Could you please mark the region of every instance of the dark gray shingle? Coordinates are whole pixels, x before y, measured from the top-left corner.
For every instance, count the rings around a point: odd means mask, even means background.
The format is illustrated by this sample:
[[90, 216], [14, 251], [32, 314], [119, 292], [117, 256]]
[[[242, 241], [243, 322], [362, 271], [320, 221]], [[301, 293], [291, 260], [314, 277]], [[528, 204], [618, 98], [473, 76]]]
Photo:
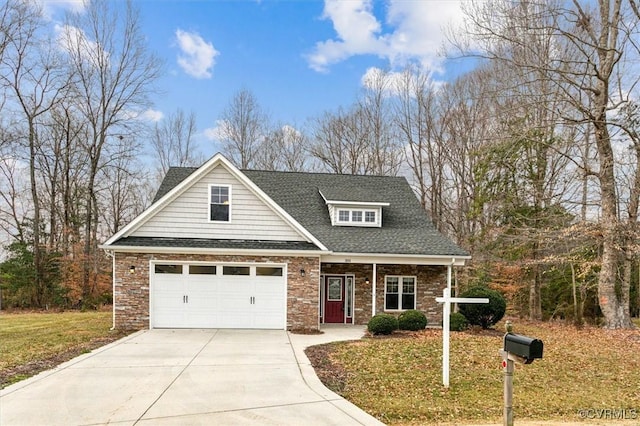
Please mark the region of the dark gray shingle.
[[[448, 256], [467, 256], [467, 253], [437, 231], [423, 210], [405, 178], [399, 177], [372, 176], [242, 170], [244, 174], [330, 250], [336, 252], [374, 254], [402, 254]], [[350, 201], [366, 201], [385, 202], [391, 205], [383, 207], [383, 224], [382, 228], [332, 226], [325, 202], [320, 194], [320, 190], [329, 200]], [[170, 168], [157, 193], [154, 202], [164, 195], [194, 172], [198, 168]]]

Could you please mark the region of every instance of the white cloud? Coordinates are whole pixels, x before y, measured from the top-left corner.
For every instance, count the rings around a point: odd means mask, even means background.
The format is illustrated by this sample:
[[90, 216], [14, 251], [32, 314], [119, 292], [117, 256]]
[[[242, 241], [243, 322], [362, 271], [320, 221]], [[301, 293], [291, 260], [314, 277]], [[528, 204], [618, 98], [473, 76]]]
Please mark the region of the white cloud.
[[161, 111], [150, 109], [143, 111], [139, 111], [133, 110], [127, 109], [129, 110], [123, 110], [120, 117], [125, 120], [135, 120], [151, 122], [157, 122], [163, 119], [164, 115]]
[[208, 140], [213, 141], [219, 141], [223, 140], [226, 133], [227, 126], [227, 122], [224, 120], [216, 120], [216, 126], [208, 128], [206, 128], [203, 132], [204, 137]]
[[79, 54], [82, 59], [97, 68], [104, 68], [108, 64], [109, 58], [109, 53], [100, 48], [96, 42], [89, 40], [85, 33], [82, 29], [73, 26], [56, 24], [54, 28], [57, 38], [58, 45], [65, 52], [75, 56]]
[[140, 114], [140, 118], [147, 121], [153, 122], [157, 122], [161, 121], [164, 117], [164, 115], [161, 111], [150, 109], [148, 109]]
[[373, 14], [373, 0], [344, 1], [340, 0], [326, 0], [323, 17], [332, 21], [337, 38], [316, 43], [311, 54], [307, 56], [310, 67], [316, 71], [325, 72], [331, 65], [356, 55], [373, 54], [388, 60], [392, 67], [400, 67], [409, 62], [417, 62], [424, 67], [432, 69], [439, 67], [442, 62], [437, 53], [445, 38], [443, 28], [450, 23], [455, 24], [461, 22], [460, 0], [443, 0], [421, 1], [389, 0], [385, 10], [386, 16], [384, 22], [389, 29], [384, 33], [381, 21]]
[[[412, 86], [416, 84], [416, 73], [410, 70], [404, 70], [399, 72], [395, 71], [385, 71], [376, 67], [369, 67], [361, 79], [361, 84], [364, 88], [375, 89], [380, 85], [381, 78], [384, 82], [384, 92], [390, 96], [396, 95], [407, 90], [407, 85], [410, 85], [409, 89], [409, 93], [415, 90]], [[426, 79], [425, 84], [435, 90], [440, 89], [445, 83], [442, 81], [433, 80], [431, 73], [422, 74]], [[408, 77], [406, 72], [411, 72]]]
[[86, 2], [83, 0], [37, 0], [37, 2], [42, 8], [44, 15], [50, 19], [52, 18], [56, 11], [60, 10], [64, 11], [66, 10], [70, 11], [74, 13], [79, 13], [83, 12], [86, 8]]
[[196, 78], [201, 79], [211, 78], [212, 74], [211, 71], [215, 63], [215, 58], [220, 54], [214, 47], [212, 43], [205, 41], [198, 33], [188, 32], [176, 29], [176, 37], [180, 53], [177, 60], [178, 65], [189, 75]]

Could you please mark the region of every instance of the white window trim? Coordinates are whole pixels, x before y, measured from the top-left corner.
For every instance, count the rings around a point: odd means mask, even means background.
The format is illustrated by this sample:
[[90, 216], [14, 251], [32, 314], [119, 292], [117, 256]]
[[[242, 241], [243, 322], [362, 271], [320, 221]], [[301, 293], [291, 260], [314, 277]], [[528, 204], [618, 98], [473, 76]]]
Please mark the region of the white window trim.
[[[408, 309], [402, 309], [403, 281], [404, 278], [412, 278], [414, 281], [414, 300], [413, 307], [409, 309], [415, 310], [417, 302], [417, 291], [418, 287], [417, 276], [402, 275], [386, 275], [384, 279], [384, 312], [402, 312]], [[398, 278], [398, 309], [387, 309], [386, 301], [387, 291], [387, 279], [388, 277]]]
[[[208, 184], [208, 223], [232, 223], [232, 206], [233, 202], [232, 193], [232, 186], [227, 184]], [[211, 220], [211, 216], [212, 196], [212, 187], [225, 187], [228, 189], [229, 199], [228, 203], [229, 209], [228, 221], [221, 221]]]
[[[382, 212], [380, 208], [364, 208], [342, 207], [335, 207], [335, 220], [334, 224], [340, 226], [349, 226], [372, 227], [381, 227], [381, 216]], [[365, 220], [366, 212], [374, 212], [376, 221], [372, 222], [366, 222]], [[340, 211], [345, 211], [349, 212], [349, 220], [340, 220]], [[353, 221], [353, 212], [360, 212], [363, 214], [361, 215], [362, 221]]]

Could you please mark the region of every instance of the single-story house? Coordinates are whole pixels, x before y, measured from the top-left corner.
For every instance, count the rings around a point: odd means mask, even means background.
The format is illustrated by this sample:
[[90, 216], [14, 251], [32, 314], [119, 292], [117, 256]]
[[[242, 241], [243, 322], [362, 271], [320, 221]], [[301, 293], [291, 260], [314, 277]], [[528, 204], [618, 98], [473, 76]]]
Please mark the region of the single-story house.
[[169, 169], [151, 206], [101, 246], [113, 258], [114, 328], [126, 329], [167, 328], [228, 328], [317, 329], [325, 323], [366, 324], [375, 313], [396, 313], [409, 309], [424, 311], [430, 324], [442, 324], [441, 308], [435, 300], [447, 284], [448, 267], [463, 266], [469, 255], [436, 230], [426, 215], [405, 177], [394, 177], [240, 170], [219, 153], [199, 168], [179, 167]]

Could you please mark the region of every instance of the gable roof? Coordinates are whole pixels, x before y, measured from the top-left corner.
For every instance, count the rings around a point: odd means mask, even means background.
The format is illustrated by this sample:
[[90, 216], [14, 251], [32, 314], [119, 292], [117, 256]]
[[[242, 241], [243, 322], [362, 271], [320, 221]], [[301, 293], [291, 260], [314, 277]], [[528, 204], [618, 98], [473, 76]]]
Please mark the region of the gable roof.
[[[190, 168], [190, 173], [180, 174], [179, 179], [170, 178], [164, 180], [160, 187], [162, 191], [158, 191], [152, 205], [104, 243], [103, 248], [113, 245], [133, 245], [124, 243], [126, 239], [131, 237], [131, 234], [143, 224], [189, 188], [200, 179], [217, 167], [223, 167], [241, 183], [268, 206], [297, 232], [320, 250], [328, 250], [323, 244], [276, 203], [223, 156], [220, 154], [216, 154], [202, 166], [198, 168]], [[134, 241], [133, 237], [129, 241]]]
[[[408, 255], [468, 257], [467, 253], [437, 231], [423, 210], [417, 198], [404, 177], [345, 175], [317, 173], [242, 170], [243, 174], [332, 252], [342, 253]], [[324, 196], [328, 199], [344, 201], [384, 203], [382, 227], [366, 227], [332, 226]], [[156, 195], [154, 202], [160, 199], [195, 172], [197, 168], [174, 167], [169, 170]]]

